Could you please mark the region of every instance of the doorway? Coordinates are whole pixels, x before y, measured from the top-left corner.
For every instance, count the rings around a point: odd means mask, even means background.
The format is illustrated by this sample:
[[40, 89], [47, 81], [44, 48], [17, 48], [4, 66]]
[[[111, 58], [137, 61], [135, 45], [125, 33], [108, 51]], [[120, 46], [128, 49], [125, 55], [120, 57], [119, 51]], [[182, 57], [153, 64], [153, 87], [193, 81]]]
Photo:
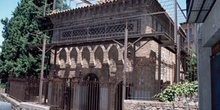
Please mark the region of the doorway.
[[92, 73], [87, 74], [84, 78], [84, 80], [87, 86], [87, 101], [86, 110], [99, 110], [99, 103], [100, 93], [99, 80], [96, 74]]
[[212, 57], [211, 62], [211, 80], [212, 90], [211, 88], [212, 92], [212, 110], [219, 110], [220, 106], [220, 53]]

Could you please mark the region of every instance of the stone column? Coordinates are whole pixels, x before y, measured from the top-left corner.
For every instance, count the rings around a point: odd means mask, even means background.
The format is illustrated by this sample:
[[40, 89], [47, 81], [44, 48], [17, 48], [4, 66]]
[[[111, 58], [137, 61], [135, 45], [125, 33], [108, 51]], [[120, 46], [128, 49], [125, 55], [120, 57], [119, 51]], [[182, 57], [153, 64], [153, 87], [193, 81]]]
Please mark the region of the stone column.
[[109, 101], [109, 97], [107, 96], [109, 96], [108, 92], [109, 92], [107, 87], [101, 87], [100, 90], [100, 103], [99, 107], [101, 107], [98, 109], [103, 110], [108, 110], [109, 106], [108, 105]]
[[87, 101], [88, 97], [88, 87], [85, 85], [81, 83], [75, 83], [73, 87], [73, 97], [72, 95], [73, 103], [72, 101], [73, 105], [73, 109], [76, 110], [85, 110], [88, 105], [88, 99]]

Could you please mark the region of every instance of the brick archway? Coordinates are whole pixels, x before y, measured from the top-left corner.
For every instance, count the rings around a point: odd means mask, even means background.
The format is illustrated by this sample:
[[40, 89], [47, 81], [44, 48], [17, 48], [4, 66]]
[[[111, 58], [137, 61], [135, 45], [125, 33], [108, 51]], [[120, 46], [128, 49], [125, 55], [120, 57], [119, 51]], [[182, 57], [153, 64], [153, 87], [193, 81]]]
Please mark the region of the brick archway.
[[83, 80], [86, 81], [97, 81], [98, 83], [99, 79], [98, 76], [94, 73], [88, 73], [88, 74], [84, 76]]

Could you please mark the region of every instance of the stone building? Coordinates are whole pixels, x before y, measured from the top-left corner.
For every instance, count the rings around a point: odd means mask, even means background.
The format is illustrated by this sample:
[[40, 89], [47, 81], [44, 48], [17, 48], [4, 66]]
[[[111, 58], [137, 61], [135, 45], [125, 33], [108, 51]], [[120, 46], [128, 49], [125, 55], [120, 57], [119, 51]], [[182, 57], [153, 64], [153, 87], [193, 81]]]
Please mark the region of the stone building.
[[[149, 100], [154, 99], [154, 95], [160, 92], [164, 85], [173, 83], [176, 79], [175, 70], [175, 50], [173, 31], [173, 22], [159, 3], [155, 0], [120, 0], [116, 1], [112, 1], [79, 8], [70, 10], [66, 10], [49, 14], [45, 17], [49, 17], [53, 24], [52, 41], [48, 46], [52, 46], [50, 64], [51, 62], [50, 80], [48, 92], [48, 103], [52, 105], [56, 105], [58, 108], [90, 110], [121, 110], [122, 90], [122, 83], [124, 60], [124, 36], [127, 28], [128, 32], [128, 47], [126, 75], [126, 99], [143, 100]], [[91, 86], [80, 85], [79, 83], [84, 81], [89, 81], [96, 82], [96, 84]], [[69, 100], [65, 98], [62, 91], [70, 91], [69, 95], [66, 94]], [[185, 37], [184, 34], [179, 34], [181, 38]], [[182, 54], [184, 54], [184, 50], [181, 50]], [[184, 31], [178, 31], [181, 33]], [[68, 105], [65, 103], [71, 103]]]
[[185, 22], [184, 23], [180, 23], [180, 24], [183, 29], [183, 31], [184, 29], [187, 36], [187, 39], [185, 41], [185, 46], [184, 47], [187, 51], [189, 48], [189, 51], [196, 51], [197, 45], [196, 47], [197, 40], [196, 42], [197, 37], [196, 33], [197, 35], [196, 24], [193, 23], [189, 24]]

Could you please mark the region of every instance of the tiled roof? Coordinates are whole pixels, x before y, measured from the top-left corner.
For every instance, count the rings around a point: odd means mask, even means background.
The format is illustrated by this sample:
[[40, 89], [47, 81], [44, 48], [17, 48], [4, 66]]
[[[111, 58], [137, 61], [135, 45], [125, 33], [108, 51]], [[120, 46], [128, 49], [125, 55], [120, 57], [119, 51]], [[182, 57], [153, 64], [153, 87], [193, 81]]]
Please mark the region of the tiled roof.
[[[123, 2], [130, 1], [132, 0], [112, 0], [110, 1], [102, 2], [95, 4], [93, 4], [85, 6], [72, 9], [63, 10], [61, 11], [55, 10], [51, 13], [47, 14], [47, 16], [50, 16], [59, 14], [69, 12], [73, 12], [79, 10], [88, 9], [101, 6], [104, 5], [113, 4]], [[158, 10], [163, 11], [164, 11], [164, 9], [157, 0], [153, 0], [151, 1], [157, 4], [157, 6], [156, 6]], [[145, 6], [144, 3], [143, 6]], [[135, 0], [133, 2], [135, 1], [136, 2]]]
[[108, 4], [119, 1], [120, 0], [113, 0], [114, 1], [99, 2], [101, 3], [93, 4], [89, 5], [76, 8], [72, 9], [63, 10], [61, 11], [53, 10], [52, 13], [47, 14], [47, 16], [54, 15], [61, 13], [70, 12], [70, 11], [74, 11], [78, 10], [83, 9], [94, 7], [106, 4]]

